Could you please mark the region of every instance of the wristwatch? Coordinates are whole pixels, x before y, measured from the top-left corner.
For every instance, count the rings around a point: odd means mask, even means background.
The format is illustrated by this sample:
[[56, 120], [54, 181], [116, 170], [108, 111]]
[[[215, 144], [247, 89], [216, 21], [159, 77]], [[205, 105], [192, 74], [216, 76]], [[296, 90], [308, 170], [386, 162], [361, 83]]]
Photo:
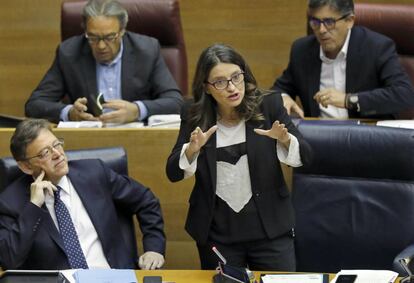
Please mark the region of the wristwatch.
[[346, 108], [350, 110], [360, 112], [360, 106], [359, 102], [358, 95], [354, 93], [350, 93], [352, 94], [347, 94], [346, 104]]

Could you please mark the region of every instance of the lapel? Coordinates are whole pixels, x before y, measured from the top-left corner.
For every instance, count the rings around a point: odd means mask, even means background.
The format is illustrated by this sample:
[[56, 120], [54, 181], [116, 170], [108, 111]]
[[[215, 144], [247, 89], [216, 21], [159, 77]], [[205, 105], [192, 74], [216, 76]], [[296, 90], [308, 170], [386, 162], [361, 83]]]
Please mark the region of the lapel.
[[210, 138], [209, 141], [205, 144], [204, 149], [207, 162], [208, 168], [210, 172], [210, 179], [212, 187], [213, 194], [213, 198], [214, 200], [216, 189], [216, 182], [217, 174], [216, 170], [217, 162], [217, 149], [216, 151], [217, 145], [216, 140], [217, 136], [215, 132]]
[[319, 52], [320, 52], [320, 46], [315, 37], [313, 46], [308, 55], [307, 73], [305, 75], [308, 79], [307, 85], [309, 86], [308, 91], [307, 98], [311, 116], [318, 117], [320, 113], [319, 106], [313, 98], [314, 95], [319, 91], [320, 85], [321, 63]]
[[74, 188], [81, 199], [82, 203], [86, 210], [98, 235], [99, 238], [102, 242], [102, 235], [104, 235], [104, 228], [105, 219], [102, 219], [100, 212], [105, 211], [105, 206], [102, 211], [103, 201], [98, 199], [98, 194], [94, 193], [94, 187], [99, 186], [95, 182], [95, 184], [90, 181], [90, 178], [80, 170], [70, 167], [69, 171], [68, 176]]
[[249, 168], [255, 168], [256, 161], [257, 143], [256, 138], [255, 140], [257, 134], [255, 134], [253, 130], [259, 126], [256, 121], [247, 121], [246, 124], [246, 140], [247, 156], [248, 160], [249, 170], [251, 180], [253, 180], [253, 175], [254, 171]]
[[88, 99], [88, 103], [90, 100], [90, 98], [94, 97], [94, 99], [97, 95], [98, 89], [97, 91], [96, 69], [96, 62], [92, 54], [92, 52], [89, 46], [85, 43], [82, 50], [83, 55], [81, 58], [81, 70], [83, 74], [84, 82], [86, 86], [87, 92], [86, 94], [80, 94], [80, 96], [85, 95]]
[[[45, 204], [42, 205], [42, 210], [43, 214], [42, 217], [43, 221], [42, 225], [55, 243], [64, 251], [65, 251], [63, 241], [57, 228]], [[25, 182], [27, 183], [22, 187], [24, 188], [29, 188], [31, 183], [33, 182], [33, 180], [31, 176], [27, 175]], [[27, 201], [30, 201], [30, 190], [28, 189], [24, 189], [25, 199], [27, 199]]]
[[121, 77], [121, 96], [123, 100], [133, 101], [136, 96], [134, 93], [134, 85], [135, 84], [131, 83], [133, 78], [138, 70], [137, 65], [146, 58], [138, 58], [137, 52], [132, 52], [133, 48], [132, 49], [131, 43], [128, 36], [128, 32], [127, 31], [123, 37], [123, 52], [122, 56]]
[[42, 206], [42, 210], [44, 210], [44, 214], [43, 216], [44, 222], [44, 226], [51, 237], [60, 248], [64, 251], [65, 251], [65, 249], [63, 241], [57, 228], [51, 217], [49, 212], [47, 209], [46, 205], [45, 204]]
[[249, 168], [250, 180], [252, 189], [259, 190], [260, 186], [255, 185], [256, 181], [257, 170], [255, 170], [256, 166], [260, 161], [258, 158], [259, 155], [255, 153], [261, 152], [261, 141], [264, 139], [268, 139], [268, 137], [258, 136], [254, 131], [255, 128], [264, 128], [272, 126], [270, 125], [264, 125], [264, 121], [254, 121], [250, 120], [246, 122], [246, 143], [248, 163]]
[[351, 34], [349, 43], [348, 48], [346, 63], [346, 93], [352, 93], [356, 92], [357, 81], [358, 79], [358, 74], [360, 73], [360, 69], [361, 63], [363, 58], [361, 53], [360, 42], [359, 29], [353, 27]]
[[[108, 204], [105, 197], [100, 191], [102, 183], [98, 181], [91, 180], [90, 176], [85, 173], [84, 167], [77, 165], [75, 169], [74, 167], [69, 165], [70, 168], [68, 176], [73, 186], [81, 200], [95, 229], [102, 246], [105, 255], [108, 260], [110, 259], [112, 254], [111, 249], [115, 246], [111, 242], [111, 234], [107, 232], [110, 231], [114, 220], [111, 216], [114, 216], [111, 209], [108, 210]], [[99, 169], [91, 169], [95, 171]]]

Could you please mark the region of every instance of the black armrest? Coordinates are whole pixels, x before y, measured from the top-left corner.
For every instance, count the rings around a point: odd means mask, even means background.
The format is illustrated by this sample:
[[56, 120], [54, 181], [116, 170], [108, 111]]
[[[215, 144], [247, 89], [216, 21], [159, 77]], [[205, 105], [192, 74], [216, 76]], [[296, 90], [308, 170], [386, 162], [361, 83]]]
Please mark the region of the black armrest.
[[413, 267], [411, 262], [414, 256], [414, 244], [411, 245], [407, 247], [396, 256], [393, 263], [393, 269], [394, 271], [399, 273], [400, 276], [404, 277], [409, 275], [405, 270], [400, 262], [402, 260], [407, 260], [408, 258], [408, 266], [409, 270], [413, 271]]

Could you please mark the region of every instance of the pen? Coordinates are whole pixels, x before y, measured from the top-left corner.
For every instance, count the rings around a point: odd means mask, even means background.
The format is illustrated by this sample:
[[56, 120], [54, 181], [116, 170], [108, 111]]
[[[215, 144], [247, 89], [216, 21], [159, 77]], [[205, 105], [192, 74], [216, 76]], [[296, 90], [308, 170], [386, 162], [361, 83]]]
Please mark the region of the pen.
[[228, 263], [227, 262], [223, 255], [221, 254], [215, 246], [212, 247], [213, 252], [217, 255], [224, 264]]

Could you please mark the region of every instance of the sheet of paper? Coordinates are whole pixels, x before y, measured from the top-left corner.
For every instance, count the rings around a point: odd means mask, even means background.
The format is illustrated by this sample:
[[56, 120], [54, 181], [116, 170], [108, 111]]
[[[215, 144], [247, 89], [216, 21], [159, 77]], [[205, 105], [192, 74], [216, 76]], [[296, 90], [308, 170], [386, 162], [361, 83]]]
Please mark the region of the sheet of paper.
[[142, 128], [144, 127], [144, 123], [142, 122], [132, 122], [128, 123], [122, 123], [124, 124], [118, 123], [107, 123], [103, 125], [103, 127], [110, 128]]
[[180, 115], [176, 114], [168, 114], [166, 115], [153, 115], [148, 118], [148, 126], [151, 127], [160, 127], [175, 128], [179, 128], [180, 124]]
[[323, 283], [323, 274], [268, 274], [261, 277], [263, 283]]
[[134, 270], [122, 269], [82, 269], [75, 272], [74, 276], [77, 283], [137, 283], [137, 281]]
[[414, 129], [414, 120], [386, 120], [382, 121], [378, 121], [376, 125], [379, 126], [392, 127], [401, 128]]
[[344, 275], [354, 274], [358, 276], [357, 277], [355, 283], [373, 283], [371, 282], [380, 283], [391, 283], [395, 281], [398, 276], [398, 273], [388, 270], [340, 270], [335, 277], [331, 282], [331, 283], [335, 283], [338, 276], [343, 274]]
[[102, 127], [109, 128], [140, 128], [144, 127], [144, 123], [142, 122], [120, 123], [108, 123], [104, 124], [100, 121], [65, 121], [67, 122], [60, 121], [57, 127], [60, 128], [104, 128]]
[[60, 121], [57, 127], [60, 128], [101, 128], [102, 126], [102, 122], [98, 121], [69, 121], [63, 122], [65, 121]]

